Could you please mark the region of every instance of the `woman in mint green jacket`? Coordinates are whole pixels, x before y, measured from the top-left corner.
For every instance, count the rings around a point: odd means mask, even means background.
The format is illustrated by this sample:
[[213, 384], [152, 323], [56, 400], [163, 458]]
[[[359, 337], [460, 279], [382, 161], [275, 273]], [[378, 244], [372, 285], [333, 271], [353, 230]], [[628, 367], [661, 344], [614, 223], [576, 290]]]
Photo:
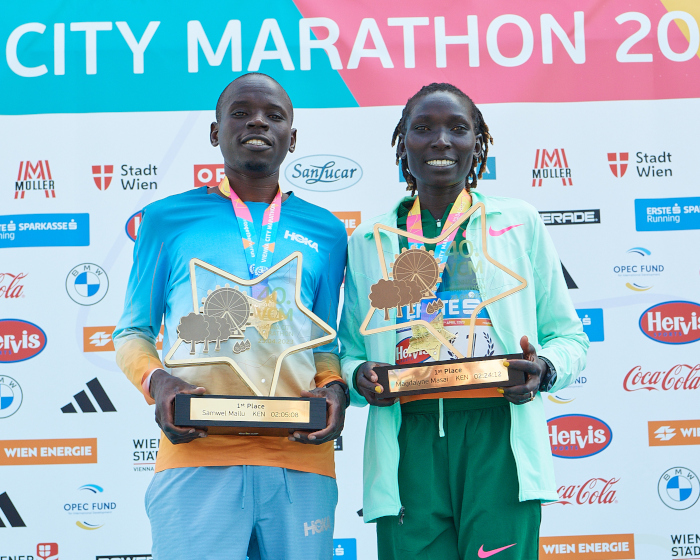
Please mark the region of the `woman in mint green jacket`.
[[[474, 192], [493, 140], [480, 112], [468, 96], [451, 84], [430, 84], [409, 99], [394, 133], [399, 161], [413, 197], [405, 197], [388, 213], [361, 224], [350, 238], [343, 313], [340, 328], [342, 372], [351, 389], [351, 402], [358, 406], [371, 405], [365, 437], [363, 509], [364, 522], [377, 522], [379, 560], [451, 560], [497, 556], [497, 560], [537, 559], [541, 503], [557, 499], [547, 427], [540, 390], [552, 392], [568, 386], [584, 368], [589, 343], [569, 297], [557, 254], [536, 209], [521, 200], [485, 196]], [[432, 323], [463, 355], [471, 341], [475, 357], [523, 352], [523, 360], [510, 360], [510, 368], [524, 371], [526, 382], [515, 387], [448, 392], [394, 399], [377, 399], [380, 389], [374, 367], [385, 364], [427, 362], [456, 356], [417, 327], [402, 327], [400, 323], [419, 317]], [[486, 228], [482, 230], [480, 207], [446, 243], [425, 245], [445, 267], [432, 299], [426, 298], [419, 307], [404, 306], [398, 315], [396, 308], [372, 314], [367, 329], [396, 324], [396, 329], [362, 337], [359, 330], [370, 309], [371, 286], [382, 278], [381, 257], [388, 268], [398, 254], [417, 245], [406, 236], [380, 230], [382, 254], [378, 255], [373, 226], [380, 223], [432, 239], [476, 204], [484, 205]], [[469, 341], [468, 319], [476, 305], [519, 286], [521, 282], [482, 255], [482, 231], [487, 231], [487, 253], [526, 281], [528, 286], [487, 305], [478, 312], [473, 338]]]

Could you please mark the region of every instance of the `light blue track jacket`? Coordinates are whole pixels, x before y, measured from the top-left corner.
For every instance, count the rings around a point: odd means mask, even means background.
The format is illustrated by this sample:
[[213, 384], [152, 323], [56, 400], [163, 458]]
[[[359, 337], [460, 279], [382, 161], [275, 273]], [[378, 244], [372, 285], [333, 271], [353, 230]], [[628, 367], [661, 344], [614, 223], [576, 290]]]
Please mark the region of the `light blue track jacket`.
[[[486, 306], [495, 330], [507, 353], [520, 353], [520, 337], [527, 335], [539, 354], [552, 362], [559, 376], [552, 392], [568, 387], [585, 367], [589, 343], [569, 296], [559, 259], [550, 237], [535, 208], [521, 200], [486, 196], [472, 191], [473, 204], [485, 204], [487, 227], [487, 250], [490, 256], [527, 280], [527, 288]], [[362, 223], [351, 236], [348, 249], [348, 264], [340, 331], [342, 374], [351, 389], [352, 404], [363, 407], [368, 403], [353, 387], [352, 377], [357, 367], [365, 361], [395, 363], [396, 333], [391, 331], [363, 337], [358, 330], [370, 308], [369, 294], [371, 287], [382, 275], [373, 230], [375, 223], [396, 227], [398, 205], [390, 212]], [[399, 403], [389, 407], [371, 407], [366, 430], [364, 453], [363, 516], [366, 523], [381, 517], [398, 515], [401, 508], [398, 484], [399, 451], [398, 436], [401, 423], [401, 408]], [[553, 501], [558, 499], [554, 479], [553, 464], [542, 397], [539, 392], [531, 403], [518, 406], [510, 405], [512, 418], [510, 440], [517, 467], [520, 501], [531, 500]], [[483, 258], [483, 272], [478, 279], [483, 300], [490, 299], [520, 283]], [[476, 211], [469, 220], [464, 237], [477, 253], [481, 251], [482, 241], [481, 218]], [[398, 235], [380, 231], [384, 259], [388, 265], [399, 252]], [[374, 313], [369, 329], [385, 325], [383, 310]], [[395, 323], [396, 309], [391, 309], [389, 318]]]

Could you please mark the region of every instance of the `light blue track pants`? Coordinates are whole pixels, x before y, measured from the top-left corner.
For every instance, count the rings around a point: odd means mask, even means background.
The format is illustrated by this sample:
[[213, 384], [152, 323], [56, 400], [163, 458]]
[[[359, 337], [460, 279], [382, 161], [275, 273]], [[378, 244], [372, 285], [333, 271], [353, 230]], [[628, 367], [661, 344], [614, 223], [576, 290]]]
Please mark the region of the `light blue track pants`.
[[247, 555], [251, 560], [332, 560], [334, 517], [337, 500], [336, 480], [326, 476], [275, 467], [257, 466], [230, 466], [226, 467], [198, 467], [169, 469], [155, 474], [146, 494], [145, 505], [151, 524], [154, 560], [245, 560]]

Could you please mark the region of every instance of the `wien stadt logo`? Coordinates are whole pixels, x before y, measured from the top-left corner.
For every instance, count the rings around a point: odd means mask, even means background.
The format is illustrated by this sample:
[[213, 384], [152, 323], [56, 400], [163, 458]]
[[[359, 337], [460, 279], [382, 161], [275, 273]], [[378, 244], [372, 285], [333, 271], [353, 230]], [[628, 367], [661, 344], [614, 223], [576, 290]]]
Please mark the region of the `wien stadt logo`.
[[658, 482], [658, 493], [661, 500], [665, 505], [672, 509], [679, 510], [684, 510], [690, 508], [697, 502], [700, 495], [700, 483], [695, 473], [689, 469], [682, 467], [674, 467], [663, 473]]
[[[116, 412], [116, 409], [97, 377], [86, 383], [88, 391], [81, 390], [73, 396], [75, 402], [83, 413], [93, 413], [98, 412], [93, 402], [97, 403], [102, 412]], [[77, 413], [74, 403], [71, 402], [61, 408], [62, 413]], [[88, 392], [92, 395], [92, 401], [88, 395]]]
[[557, 504], [564, 505], [605, 505], [617, 503], [616, 490], [615, 486], [620, 480], [620, 478], [591, 478], [582, 484], [574, 485], [564, 485], [559, 487], [557, 491], [559, 499], [557, 501], [543, 504], [545, 506]]
[[628, 372], [623, 381], [623, 387], [626, 391], [631, 392], [640, 390], [655, 391], [660, 390], [664, 391], [675, 390], [697, 390], [700, 386], [700, 364], [693, 365], [685, 364], [677, 364], [665, 371], [661, 370], [653, 371], [644, 371], [641, 366], [635, 366]]
[[46, 335], [42, 329], [36, 325], [26, 321], [15, 319], [0, 319], [0, 363], [11, 363], [18, 362], [30, 359], [42, 352], [46, 345]]
[[102, 191], [107, 190], [111, 183], [113, 174], [113, 165], [92, 165], [92, 173], [94, 182], [98, 189]]
[[658, 304], [651, 307], [642, 313], [639, 320], [639, 328], [648, 338], [666, 344], [686, 344], [700, 340], [700, 326], [697, 319], [700, 314], [700, 305], [694, 302], [680, 301], [673, 301]]
[[9, 417], [16, 413], [19, 409], [22, 403], [23, 395], [21, 387], [16, 380], [8, 376], [0, 376], [0, 419]]
[[581, 210], [569, 210], [547, 211], [540, 211], [539, 214], [546, 226], [564, 225], [574, 225], [597, 224], [601, 223], [600, 214], [600, 209], [583, 209]]
[[648, 421], [649, 446], [655, 446], [700, 445], [700, 420], [681, 420], [679, 421]]
[[633, 247], [627, 251], [623, 262], [613, 266], [613, 272], [619, 277], [627, 281], [624, 286], [633, 291], [641, 292], [650, 290], [653, 286], [651, 283], [655, 277], [658, 278], [664, 271], [664, 265], [657, 262], [651, 258], [651, 251], [643, 247]]
[[16, 299], [24, 296], [23, 289], [24, 291], [24, 285], [23, 280], [27, 277], [26, 273], [19, 272], [14, 274], [12, 273], [6, 272], [4, 273], [0, 273], [0, 300], [7, 299]]
[[637, 231], [671, 231], [700, 229], [700, 197], [686, 197], [682, 198], [650, 199], [635, 199], [635, 222]]
[[10, 215], [0, 216], [0, 248], [31, 247], [82, 246], [88, 246], [90, 241], [89, 214], [25, 214], [23, 215]]
[[217, 164], [194, 165], [194, 188], [198, 188], [204, 186], [214, 187], [219, 185], [225, 176], [224, 165], [223, 163]]
[[595, 417], [583, 415], [564, 415], [548, 420], [548, 424], [552, 455], [561, 458], [574, 459], [588, 457], [600, 453], [609, 446], [612, 440], [612, 431], [606, 423]]
[[335, 155], [314, 155], [301, 158], [290, 163], [285, 170], [285, 179], [294, 186], [310, 191], [331, 192], [346, 189], [356, 184], [361, 180], [363, 173], [359, 164], [350, 159]]
[[113, 513], [117, 507], [116, 502], [110, 501], [104, 489], [96, 484], [87, 484], [78, 488], [78, 495], [75, 501], [66, 502], [63, 506], [64, 512], [79, 518], [74, 524], [83, 530], [97, 530], [105, 525], [105, 515]]
[[125, 230], [127, 235], [131, 241], [136, 241], [138, 233], [139, 228], [142, 220], [143, 212], [139, 211], [132, 215], [127, 221], [125, 226]]
[[133, 461], [133, 470], [136, 472], [153, 472], [159, 450], [160, 438], [146, 438], [142, 439], [133, 439], [133, 453], [132, 457]]
[[93, 305], [99, 302], [104, 298], [108, 291], [109, 283], [108, 277], [105, 271], [97, 265], [92, 263], [83, 263], [73, 268], [68, 274], [66, 280], [66, 290], [70, 298], [75, 302], [81, 305], [88, 306]]
[[30, 161], [21, 161], [15, 185], [14, 199], [24, 199], [27, 192], [38, 191], [43, 191], [46, 198], [56, 198], [55, 187], [55, 183], [52, 177], [51, 171], [48, 160], [40, 160], [34, 164]]
[[572, 187], [572, 175], [564, 148], [557, 148], [550, 152], [545, 149], [537, 149], [536, 154], [534, 167], [532, 171], [532, 187], [542, 187], [543, 180], [556, 179], [560, 179], [564, 186], [568, 185]]
[[629, 159], [629, 153], [627, 152], [616, 153], [608, 153], [607, 156], [609, 166], [614, 176], [620, 178], [624, 176], [627, 170]]
[[[9, 524], [11, 528], [26, 527], [26, 525], [6, 491], [2, 493], [0, 493], [0, 510]], [[0, 517], [0, 529], [7, 527]]]

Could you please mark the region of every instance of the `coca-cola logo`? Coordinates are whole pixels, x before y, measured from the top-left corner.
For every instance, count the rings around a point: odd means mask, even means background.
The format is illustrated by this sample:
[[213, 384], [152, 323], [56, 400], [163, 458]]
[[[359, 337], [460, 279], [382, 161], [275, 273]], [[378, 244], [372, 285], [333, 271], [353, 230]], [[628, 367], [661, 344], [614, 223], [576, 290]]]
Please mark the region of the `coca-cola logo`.
[[7, 272], [3, 273], [0, 273], [0, 299], [16, 299], [24, 296], [23, 292], [24, 286], [23, 281], [28, 275], [24, 273], [20, 273], [14, 274]]
[[22, 361], [32, 358], [42, 352], [46, 345], [46, 336], [43, 330], [35, 324], [26, 321], [14, 319], [0, 319], [0, 363], [10, 363]]
[[408, 348], [410, 342], [410, 338], [405, 338], [396, 345], [396, 363], [397, 365], [418, 363], [423, 362], [430, 358], [430, 354], [424, 351], [424, 350], [409, 352]]
[[545, 505], [552, 505], [556, 504], [565, 505], [596, 505], [611, 504], [617, 502], [616, 492], [614, 485], [618, 483], [620, 479], [612, 478], [608, 479], [602, 478], [592, 478], [579, 485], [562, 485], [557, 490], [559, 499], [557, 501], [544, 504]]
[[700, 304], [684, 301], [672, 301], [654, 305], [643, 312], [639, 320], [639, 327], [646, 336], [658, 342], [669, 344], [686, 344], [700, 340], [700, 327], [698, 319], [700, 312]]
[[641, 366], [636, 366], [631, 369], [624, 378], [623, 385], [624, 389], [629, 392], [641, 390], [656, 391], [660, 390], [664, 391], [675, 390], [696, 390], [700, 388], [700, 364], [693, 365], [685, 364], [677, 364], [665, 371], [661, 370], [653, 371], [644, 371]]
[[612, 431], [606, 423], [595, 417], [584, 415], [564, 415], [547, 420], [548, 425], [552, 456], [571, 459], [588, 457], [601, 452], [608, 447], [612, 440]]

